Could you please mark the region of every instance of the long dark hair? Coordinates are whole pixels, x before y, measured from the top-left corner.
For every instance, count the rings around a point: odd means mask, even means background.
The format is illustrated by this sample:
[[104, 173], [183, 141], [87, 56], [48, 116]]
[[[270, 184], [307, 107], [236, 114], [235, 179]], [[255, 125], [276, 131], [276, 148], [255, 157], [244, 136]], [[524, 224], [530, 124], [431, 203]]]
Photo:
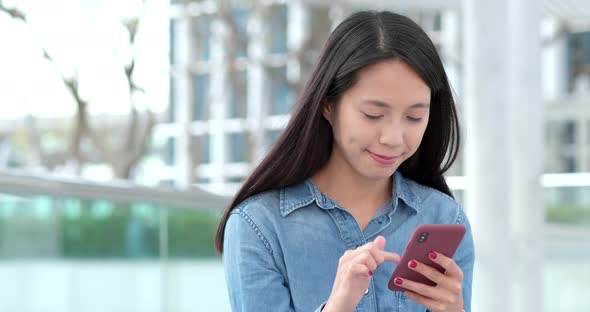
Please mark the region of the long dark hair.
[[225, 227], [231, 211], [248, 197], [272, 189], [278, 189], [301, 182], [315, 173], [328, 161], [332, 148], [332, 129], [321, 113], [328, 102], [337, 105], [342, 94], [355, 84], [358, 70], [382, 60], [396, 59], [404, 62], [414, 69], [431, 90], [431, 100], [429, 121], [420, 146], [415, 154], [404, 162], [398, 169], [406, 177], [452, 196], [442, 173], [450, 168], [457, 156], [459, 148], [459, 125], [453, 97], [444, 68], [434, 45], [422, 28], [407, 17], [389, 12], [362, 11], [354, 14], [342, 22], [330, 35], [315, 68], [300, 95], [289, 123], [268, 154], [246, 180], [224, 213], [218, 227], [215, 242], [215, 249], [222, 254]]

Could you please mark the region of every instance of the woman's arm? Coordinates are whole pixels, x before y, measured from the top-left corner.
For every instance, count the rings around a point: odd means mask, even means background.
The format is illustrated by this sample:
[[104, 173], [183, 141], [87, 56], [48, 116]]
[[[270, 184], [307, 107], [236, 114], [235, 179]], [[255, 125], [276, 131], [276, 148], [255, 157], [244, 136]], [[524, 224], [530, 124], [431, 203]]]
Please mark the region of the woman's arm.
[[250, 217], [237, 207], [229, 218], [225, 229], [224, 250], [223, 258], [226, 280], [231, 307], [233, 312], [268, 311], [289, 312], [294, 310], [289, 288], [282, 274], [277, 268], [273, 256], [273, 252], [264, 235]]

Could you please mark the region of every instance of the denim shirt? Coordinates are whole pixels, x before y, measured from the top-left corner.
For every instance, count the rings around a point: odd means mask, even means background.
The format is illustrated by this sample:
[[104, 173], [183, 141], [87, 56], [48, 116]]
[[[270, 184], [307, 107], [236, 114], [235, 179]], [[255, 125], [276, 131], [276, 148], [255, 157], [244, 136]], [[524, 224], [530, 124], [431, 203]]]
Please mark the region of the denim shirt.
[[[451, 198], [445, 194], [405, 178], [397, 171], [394, 176], [392, 198], [376, 214], [365, 229], [361, 230], [358, 224], [351, 214], [321, 192], [311, 180], [279, 190], [272, 190], [252, 196], [237, 206], [232, 212], [227, 223], [225, 232], [223, 261], [232, 311], [319, 311], [330, 295], [340, 258], [347, 249], [353, 249], [373, 240], [379, 235], [386, 237], [385, 250], [401, 255], [416, 227], [422, 224], [462, 224], [468, 229], [453, 259], [464, 273], [463, 296], [465, 311], [470, 312], [472, 280], [474, 260], [474, 247], [470, 225], [462, 208]], [[389, 291], [387, 284], [397, 264], [385, 262], [374, 271], [368, 290], [358, 305], [356, 311], [428, 311], [425, 307], [409, 299], [401, 292]]]

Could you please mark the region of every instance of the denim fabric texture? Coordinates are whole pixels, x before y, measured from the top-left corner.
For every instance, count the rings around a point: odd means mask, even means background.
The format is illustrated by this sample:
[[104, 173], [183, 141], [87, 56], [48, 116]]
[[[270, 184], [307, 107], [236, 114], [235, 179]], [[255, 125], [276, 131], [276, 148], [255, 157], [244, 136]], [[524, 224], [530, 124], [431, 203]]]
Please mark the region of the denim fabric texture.
[[[363, 232], [352, 215], [320, 191], [311, 179], [283, 189], [272, 190], [250, 197], [233, 210], [226, 226], [225, 233], [223, 262], [232, 311], [319, 311], [330, 295], [338, 265], [338, 260], [347, 249], [354, 249], [373, 240], [379, 235], [386, 237], [385, 250], [397, 253], [401, 255], [416, 227], [422, 224], [462, 224], [468, 229], [453, 259], [464, 273], [463, 292], [465, 311], [470, 311], [471, 294], [474, 259], [474, 248], [471, 228], [463, 209], [450, 197], [436, 190], [417, 183], [396, 172], [393, 176], [393, 196], [376, 214]], [[421, 312], [428, 311], [425, 307], [407, 298], [403, 293], [390, 291], [387, 285], [396, 264], [385, 262], [375, 270], [368, 290], [358, 305], [356, 311], [388, 311]]]

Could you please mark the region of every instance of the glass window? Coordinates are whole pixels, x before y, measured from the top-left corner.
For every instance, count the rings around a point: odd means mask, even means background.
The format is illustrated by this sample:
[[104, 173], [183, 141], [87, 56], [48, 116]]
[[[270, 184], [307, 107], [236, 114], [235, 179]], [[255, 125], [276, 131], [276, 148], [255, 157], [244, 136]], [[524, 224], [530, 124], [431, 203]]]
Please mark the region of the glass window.
[[231, 97], [230, 108], [228, 114], [228, 118], [245, 118], [247, 115], [247, 71], [236, 71], [235, 74], [235, 79], [231, 89]]
[[219, 220], [219, 214], [212, 209], [207, 211], [192, 209], [169, 209], [168, 214], [169, 257], [174, 258], [214, 257], [215, 253], [212, 242], [214, 238]]
[[247, 31], [248, 27], [249, 11], [241, 9], [239, 10], [233, 10], [232, 15], [233, 21], [236, 28], [237, 36], [235, 44], [236, 44], [236, 53], [235, 57], [243, 57], [247, 56], [248, 40], [248, 35]]
[[559, 188], [549, 188], [545, 189], [545, 218], [547, 222], [552, 223], [575, 224], [582, 225], [580, 224], [590, 225], [590, 200], [589, 196], [590, 192], [590, 187], [563, 187]]
[[173, 137], [171, 137], [167, 139], [163, 152], [165, 164], [172, 166], [175, 162], [175, 147], [176, 139]]
[[[221, 210], [210, 207], [204, 209], [165, 207], [141, 202], [129, 203], [120, 203], [107, 200], [84, 200], [76, 198], [58, 198], [43, 196], [17, 197], [4, 194], [0, 194], [3, 204], [0, 208], [0, 226], [3, 230], [0, 237], [0, 259], [29, 258], [103, 259], [110, 258], [124, 259], [143, 258], [158, 258], [160, 254], [160, 233], [161, 211], [166, 210], [168, 223], [168, 251], [171, 258], [213, 257], [215, 254], [211, 242], [214, 236]], [[48, 208], [40, 214], [38, 207]]]
[[287, 53], [287, 5], [280, 5], [272, 8], [271, 16], [269, 21], [270, 25], [270, 53]]
[[168, 106], [166, 112], [166, 120], [169, 122], [174, 122], [175, 120], [175, 114], [174, 114], [176, 106], [176, 97], [177, 99], [176, 92], [176, 84], [175, 79], [174, 77], [170, 77], [169, 82], [169, 101]]
[[212, 34], [211, 27], [212, 17], [204, 15], [205, 16], [200, 16], [191, 20], [192, 37], [192, 41], [193, 49], [195, 52], [196, 60], [201, 61], [210, 61], [211, 55], [210, 56]]
[[210, 134], [206, 134], [201, 136], [195, 137], [193, 144], [193, 150], [192, 154], [195, 158], [194, 161], [196, 165], [201, 164], [206, 164], [211, 162], [210, 153]]
[[566, 156], [562, 158], [563, 160], [564, 168], [564, 172], [567, 172], [572, 173], [577, 171], [577, 166], [575, 158], [571, 156]]
[[283, 129], [279, 130], [269, 130], [266, 132], [265, 145], [267, 150], [270, 150], [271, 148], [276, 142], [280, 135], [283, 131]]
[[193, 82], [194, 90], [193, 99], [194, 97], [193, 106], [193, 120], [207, 120], [209, 113], [209, 99], [210, 79], [210, 75], [206, 74], [201, 74], [197, 75], [193, 75]]
[[271, 115], [278, 115], [289, 114], [295, 97], [293, 91], [289, 85], [287, 81], [286, 72], [286, 67], [282, 66], [284, 67], [272, 68], [269, 69], [270, 81], [270, 90], [271, 96], [270, 111]]
[[227, 182], [232, 183], [242, 183], [244, 181], [245, 177], [229, 177], [228, 179], [227, 177]]
[[574, 144], [576, 141], [576, 125], [574, 121], [570, 120], [565, 122], [562, 126], [561, 139], [562, 144]]
[[[568, 45], [567, 43], [568, 51], [567, 55], [569, 67], [569, 81], [570, 91], [574, 91], [575, 85], [574, 85], [576, 77], [586, 70], [585, 69], [590, 66], [590, 32], [577, 32], [568, 34]], [[590, 74], [586, 71], [586, 75]]]
[[[79, 289], [86, 300], [80, 301], [79, 310], [93, 309], [98, 311], [123, 310], [135, 304], [130, 298], [141, 296], [147, 300], [139, 310], [149, 310], [150, 306], [158, 306], [161, 299], [167, 302], [184, 302], [196, 290], [204, 300], [184, 303], [180, 310], [198, 310], [203, 306], [212, 311], [230, 311], [224, 280], [213, 278], [223, 276], [223, 266], [220, 258], [215, 255], [212, 243], [223, 207], [203, 207], [197, 200], [188, 207], [155, 204], [138, 201], [124, 203], [107, 200], [85, 200], [73, 197], [57, 197], [33, 195], [19, 196], [4, 193], [0, 190], [0, 270], [2, 274], [0, 285], [12, 295], [1, 297], [0, 310], [7, 311], [41, 310], [49, 304], [58, 311], [69, 304], [60, 298], [68, 298], [73, 288]], [[168, 285], [188, 292], [161, 292], [162, 277]], [[11, 292], [11, 285], [20, 285], [22, 289], [27, 289], [26, 294]], [[169, 259], [190, 259], [190, 262], [167, 261], [162, 256], [166, 250]], [[51, 289], [51, 294], [57, 299], [47, 302], [47, 289]], [[32, 306], [26, 299], [45, 304]], [[105, 297], [118, 299], [105, 303]], [[34, 194], [34, 187], [26, 191]], [[120, 276], [134, 276], [130, 280]], [[190, 278], [195, 274], [201, 278]], [[153, 303], [149, 298], [156, 298]], [[118, 281], [114, 286], [113, 279]]]
[[174, 20], [170, 20], [169, 25], [169, 49], [170, 47], [169, 56], [170, 64], [175, 64], [175, 60], [176, 46], [175, 47], [176, 39], [176, 33], [175, 35], [176, 29], [176, 21]]
[[[311, 24], [312, 29], [311, 38], [310, 48], [314, 51], [314, 54], [318, 54], [321, 49], [324, 45], [330, 33], [330, 30], [332, 26], [332, 22], [330, 18], [325, 18], [330, 16], [330, 7], [316, 7], [311, 10], [312, 18]], [[314, 64], [317, 60], [317, 58], [309, 58]]]
[[435, 13], [434, 16], [433, 30], [438, 31], [442, 30], [442, 18], [441, 13]]
[[243, 162], [247, 161], [247, 152], [246, 148], [247, 144], [247, 137], [246, 133], [232, 133], [228, 135], [229, 159], [230, 162]]

